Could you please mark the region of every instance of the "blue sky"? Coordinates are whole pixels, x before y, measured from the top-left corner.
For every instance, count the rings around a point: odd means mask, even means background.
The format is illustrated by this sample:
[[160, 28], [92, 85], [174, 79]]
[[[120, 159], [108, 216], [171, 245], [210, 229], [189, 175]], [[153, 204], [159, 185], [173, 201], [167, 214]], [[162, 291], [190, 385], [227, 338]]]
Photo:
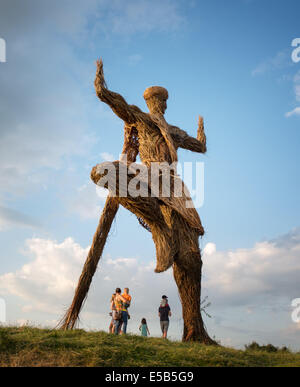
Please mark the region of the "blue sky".
[[[206, 320], [210, 333], [227, 345], [240, 346], [253, 340], [300, 348], [300, 326], [291, 321], [291, 300], [300, 297], [299, 276], [300, 272], [299, 185], [299, 115], [295, 109], [300, 107], [300, 64], [292, 61], [292, 39], [300, 37], [299, 22], [300, 5], [296, 0], [280, 1], [263, 0], [199, 1], [101, 1], [71, 2], [5, 1], [0, 2], [0, 37], [6, 40], [8, 61], [0, 64], [0, 239], [1, 245], [0, 276], [0, 296], [6, 301], [8, 322], [30, 321], [49, 326], [58, 319], [69, 302], [104, 202], [89, 178], [91, 167], [108, 158], [117, 159], [123, 143], [123, 123], [95, 96], [93, 85], [96, 58], [103, 57], [105, 75], [109, 88], [120, 93], [131, 103], [147, 110], [142, 96], [145, 88], [155, 84], [165, 86], [169, 92], [166, 120], [196, 136], [198, 114], [204, 115], [209, 151], [205, 156], [179, 150], [179, 161], [205, 162], [205, 202], [199, 213], [207, 234], [201, 241], [204, 264], [203, 293], [213, 302], [208, 312], [214, 317]], [[180, 337], [181, 323], [180, 306], [171, 271], [161, 275], [153, 274], [155, 252], [151, 236], [140, 227], [133, 215], [121, 208], [117, 216], [96, 277], [83, 313], [83, 324], [85, 328], [106, 329], [109, 295], [115, 287], [129, 285], [136, 300], [132, 307], [131, 331], [135, 332], [140, 318], [148, 315], [155, 335], [160, 333], [155, 313], [161, 294], [168, 292], [175, 312], [171, 334], [174, 339]], [[150, 307], [143, 310], [146, 298]]]

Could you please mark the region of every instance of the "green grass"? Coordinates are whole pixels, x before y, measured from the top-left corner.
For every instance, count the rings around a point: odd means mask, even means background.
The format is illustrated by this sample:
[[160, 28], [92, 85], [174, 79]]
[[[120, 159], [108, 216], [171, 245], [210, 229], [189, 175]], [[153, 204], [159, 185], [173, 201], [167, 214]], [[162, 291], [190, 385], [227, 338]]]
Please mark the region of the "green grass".
[[280, 350], [273, 352], [268, 352], [268, 348], [253, 346], [244, 351], [221, 347], [209, 347], [196, 343], [171, 342], [158, 338], [144, 338], [140, 336], [129, 335], [125, 336], [116, 336], [101, 332], [87, 332], [83, 330], [65, 331], [33, 328], [27, 327], [0, 327], [0, 366], [117, 366], [149, 366], [153, 367], [160, 366], [192, 366], [199, 367], [203, 366], [224, 367], [247, 367], [260, 366], [265, 367], [288, 366], [300, 366], [300, 353], [292, 353], [288, 351]]

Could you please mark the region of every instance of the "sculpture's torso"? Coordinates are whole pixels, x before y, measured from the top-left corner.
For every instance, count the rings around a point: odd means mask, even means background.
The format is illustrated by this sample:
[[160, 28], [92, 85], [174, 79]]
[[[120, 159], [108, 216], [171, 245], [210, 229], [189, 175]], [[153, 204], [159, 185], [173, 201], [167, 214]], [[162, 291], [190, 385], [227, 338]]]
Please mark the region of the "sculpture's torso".
[[165, 140], [158, 127], [153, 123], [152, 124], [139, 121], [136, 124], [136, 128], [138, 132], [139, 142], [139, 150], [141, 161], [149, 167], [151, 162], [165, 162], [172, 163], [169, 150]]

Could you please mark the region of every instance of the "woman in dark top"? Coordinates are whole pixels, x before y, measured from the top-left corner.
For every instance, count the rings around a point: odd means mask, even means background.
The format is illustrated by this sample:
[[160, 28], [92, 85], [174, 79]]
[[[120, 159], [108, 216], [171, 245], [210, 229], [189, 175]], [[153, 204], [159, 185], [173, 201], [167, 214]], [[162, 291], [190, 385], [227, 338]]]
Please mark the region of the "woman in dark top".
[[163, 336], [163, 338], [167, 338], [167, 333], [169, 325], [169, 316], [171, 316], [171, 310], [169, 305], [168, 304], [168, 300], [166, 295], [164, 295], [163, 294], [162, 299], [160, 306], [158, 310], [158, 314], [160, 318], [160, 323]]

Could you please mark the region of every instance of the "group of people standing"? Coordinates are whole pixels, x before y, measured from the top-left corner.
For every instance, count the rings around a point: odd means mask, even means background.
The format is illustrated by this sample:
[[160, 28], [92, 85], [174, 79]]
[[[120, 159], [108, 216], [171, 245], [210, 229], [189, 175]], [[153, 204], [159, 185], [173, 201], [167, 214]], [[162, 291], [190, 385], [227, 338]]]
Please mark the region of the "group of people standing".
[[127, 330], [128, 319], [130, 319], [130, 316], [128, 312], [128, 308], [130, 307], [131, 301], [131, 297], [129, 293], [129, 288], [124, 288], [124, 292], [122, 293], [120, 288], [116, 288], [115, 292], [112, 296], [110, 306], [112, 319], [109, 328], [109, 332], [117, 335], [121, 333], [126, 334]]
[[[109, 326], [109, 333], [112, 333], [116, 335], [121, 334], [127, 334], [127, 326], [130, 316], [128, 312], [128, 308], [130, 307], [132, 298], [129, 292], [129, 288], [124, 288], [123, 294], [120, 288], [116, 288], [115, 292], [112, 296], [110, 302], [110, 306], [112, 319]], [[160, 305], [158, 309], [158, 315], [160, 319], [160, 324], [163, 338], [167, 338], [167, 334], [169, 326], [169, 318], [171, 315], [171, 310], [169, 305], [167, 296], [163, 295]], [[145, 318], [142, 318], [139, 328], [142, 336], [147, 337], [150, 333], [147, 323]]]

